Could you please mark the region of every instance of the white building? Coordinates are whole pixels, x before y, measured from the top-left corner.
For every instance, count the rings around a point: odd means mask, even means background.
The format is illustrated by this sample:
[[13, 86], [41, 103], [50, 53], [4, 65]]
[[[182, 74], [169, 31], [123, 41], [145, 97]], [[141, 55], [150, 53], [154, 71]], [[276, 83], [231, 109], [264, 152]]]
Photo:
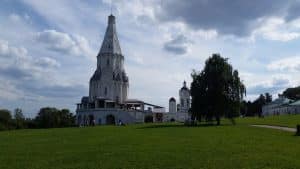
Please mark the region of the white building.
[[190, 107], [190, 99], [191, 101], [190, 96], [191, 98], [190, 94], [190, 90], [189, 90], [186, 85], [186, 81], [183, 82], [183, 86], [179, 91], [179, 99], [180, 101], [179, 112], [183, 113], [187, 113], [189, 111]]
[[117, 103], [122, 103], [127, 100], [129, 84], [129, 81], [124, 68], [124, 57], [122, 54], [119, 42], [117, 35], [116, 28], [115, 18], [113, 15], [109, 15], [108, 24], [103, 42], [99, 53], [97, 56], [97, 68], [90, 80], [89, 97], [89, 101], [92, 102], [98, 103], [97, 100], [100, 101], [99, 98], [108, 99]]
[[190, 105], [191, 101], [190, 91], [187, 87], [186, 84], [185, 80], [183, 83], [183, 87], [179, 90], [179, 98], [180, 102], [177, 106], [175, 98], [171, 97], [169, 100], [169, 112], [165, 114], [164, 121], [176, 121], [183, 122], [190, 119], [189, 111], [191, 104]]
[[169, 100], [169, 113], [176, 113], [177, 111], [176, 99], [173, 97], [172, 96]]
[[[108, 18], [108, 24], [102, 45], [98, 55], [97, 56], [97, 67], [90, 80], [89, 92], [89, 96], [82, 97], [81, 102], [77, 104], [76, 114], [77, 118], [77, 125], [84, 125], [106, 124], [129, 123], [139, 123], [144, 122], [146, 116], [150, 115], [153, 116], [152, 107], [158, 109], [162, 109], [163, 107], [143, 102], [144, 101], [133, 99], [127, 99], [128, 95], [129, 81], [124, 68], [124, 59], [119, 42], [116, 29], [116, 21], [114, 16], [110, 15]], [[151, 109], [145, 110], [146, 107], [150, 107]]]
[[276, 99], [272, 102], [268, 104], [263, 106], [262, 109], [262, 114], [263, 116], [276, 115], [295, 114], [300, 114], [300, 100], [296, 101], [291, 100], [282, 96], [278, 96], [280, 97]]

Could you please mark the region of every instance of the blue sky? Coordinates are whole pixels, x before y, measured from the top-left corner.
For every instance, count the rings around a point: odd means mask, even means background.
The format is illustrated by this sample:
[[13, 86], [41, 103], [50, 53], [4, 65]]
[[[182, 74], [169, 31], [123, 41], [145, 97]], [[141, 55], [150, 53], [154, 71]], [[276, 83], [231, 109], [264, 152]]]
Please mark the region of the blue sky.
[[[213, 53], [219, 53], [223, 56], [229, 58], [229, 62], [239, 71], [242, 78], [247, 87], [247, 99], [254, 99], [261, 93], [268, 92], [272, 93], [274, 98], [286, 88], [300, 85], [300, 38], [300, 2], [296, 0], [275, 0], [271, 1], [267, 0], [234, 0], [230, 1], [224, 0], [191, 0], [187, 1], [177, 0], [113, 0], [112, 10], [117, 20], [117, 30], [123, 54], [125, 58], [125, 66], [130, 82], [129, 97], [140, 99], [167, 107], [169, 97], [178, 97], [178, 90], [181, 86], [183, 81], [191, 82], [190, 74], [193, 69], [201, 70], [206, 59]], [[0, 6], [0, 108], [13, 109], [17, 107], [23, 108], [26, 117], [33, 117], [41, 106], [51, 106], [75, 110], [75, 104], [80, 101], [81, 97], [88, 94], [88, 81], [96, 67], [96, 57], [103, 39], [107, 22], [107, 17], [110, 13], [111, 0], [53, 0], [49, 1], [33, 0], [1, 0]]]

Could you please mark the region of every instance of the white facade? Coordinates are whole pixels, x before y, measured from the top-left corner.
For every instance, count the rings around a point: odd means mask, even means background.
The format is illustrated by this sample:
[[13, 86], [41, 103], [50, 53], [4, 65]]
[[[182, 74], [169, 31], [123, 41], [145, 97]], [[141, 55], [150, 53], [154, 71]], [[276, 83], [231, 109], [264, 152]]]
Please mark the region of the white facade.
[[296, 114], [300, 114], [300, 100], [296, 101], [291, 100], [283, 97], [279, 97], [279, 98], [268, 104], [263, 106], [262, 108], [262, 112], [263, 116], [276, 115]]
[[186, 83], [184, 80], [183, 86], [179, 91], [179, 103], [177, 106], [175, 98], [173, 98], [173, 97], [169, 99], [169, 112], [164, 115], [164, 121], [172, 121], [174, 120], [180, 122], [185, 122], [186, 120], [190, 120], [189, 110], [190, 108], [190, 92], [186, 85]]
[[132, 110], [126, 109], [126, 105], [125, 102], [127, 101], [129, 84], [128, 78], [125, 71], [124, 64], [124, 57], [122, 54], [121, 49], [117, 35], [115, 18], [112, 14], [108, 18], [108, 24], [101, 48], [97, 57], [97, 67], [95, 71], [90, 80], [89, 87], [89, 97], [82, 97], [81, 103], [77, 104], [77, 108], [76, 112], [78, 125], [85, 125], [108, 124], [116, 124], [120, 122], [125, 123], [130, 123], [143, 122], [145, 114], [141, 111], [140, 112]]
[[136, 123], [140, 123], [144, 122], [144, 119], [146, 114], [142, 112], [124, 110], [120, 109], [110, 108], [103, 109], [101, 108], [99, 109], [91, 109], [81, 110], [77, 111], [77, 124], [80, 126], [90, 125], [92, 124], [96, 125], [109, 124], [118, 124], [120, 121], [125, 124]]
[[189, 111], [190, 107], [190, 92], [186, 85], [186, 84], [185, 80], [183, 83], [183, 87], [179, 90], [179, 112], [183, 113], [187, 113]]
[[103, 98], [115, 101], [117, 103], [122, 103], [127, 100], [129, 84], [128, 79], [124, 67], [124, 56], [122, 55], [120, 46], [117, 35], [116, 29], [115, 16], [110, 15], [108, 20], [108, 24], [103, 42], [99, 53], [97, 56], [97, 68], [90, 80], [89, 97], [90, 101], [92, 102], [99, 98]]

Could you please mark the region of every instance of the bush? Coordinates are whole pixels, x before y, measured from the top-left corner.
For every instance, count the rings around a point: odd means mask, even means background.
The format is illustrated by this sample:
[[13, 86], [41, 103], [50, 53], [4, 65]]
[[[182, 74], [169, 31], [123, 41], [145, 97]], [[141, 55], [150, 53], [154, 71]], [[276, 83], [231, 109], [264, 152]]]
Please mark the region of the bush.
[[145, 123], [153, 123], [153, 116], [149, 115], [147, 115], [144, 120]]
[[0, 131], [2, 131], [7, 130], [6, 126], [4, 126], [1, 122], [0, 125]]
[[75, 126], [75, 117], [69, 110], [65, 109], [60, 110], [55, 108], [47, 107], [43, 108], [41, 108], [38, 114], [34, 120], [38, 128], [51, 128], [68, 127]]
[[10, 128], [11, 128], [11, 124], [12, 120], [10, 111], [6, 109], [1, 109], [0, 112], [0, 123], [1, 127], [0, 125], [0, 130], [6, 130]]

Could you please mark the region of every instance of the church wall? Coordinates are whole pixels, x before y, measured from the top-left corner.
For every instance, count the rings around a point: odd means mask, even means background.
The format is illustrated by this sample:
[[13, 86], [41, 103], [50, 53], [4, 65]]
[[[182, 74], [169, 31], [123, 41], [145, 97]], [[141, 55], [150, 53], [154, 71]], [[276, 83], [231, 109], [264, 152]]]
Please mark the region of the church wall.
[[[121, 103], [127, 99], [127, 88], [129, 87], [123, 87], [125, 83], [121, 81], [117, 81], [113, 80], [113, 73], [116, 76], [122, 77], [122, 73], [124, 72], [123, 67], [123, 62], [124, 58], [122, 55], [114, 54], [102, 54], [98, 56], [98, 60], [100, 60], [98, 64], [101, 65], [97, 68], [100, 69], [101, 67], [101, 80], [95, 82], [97, 87], [96, 89], [92, 83], [90, 87], [91, 88], [90, 92], [91, 98], [95, 97], [95, 96], [108, 98], [116, 101], [117, 97]], [[105, 96], [105, 88], [107, 88], [107, 93]]]
[[[106, 118], [108, 115], [112, 115], [115, 117], [115, 121], [117, 124], [120, 119], [124, 124], [137, 123], [143, 123], [144, 121], [145, 114], [141, 112], [126, 111], [119, 109], [90, 109], [88, 110], [83, 110], [77, 111], [77, 115], [76, 113], [77, 119], [77, 124], [80, 125], [84, 125], [83, 119], [84, 115], [85, 117], [89, 117], [89, 115], [93, 115], [95, 122], [96, 125], [102, 125], [108, 123], [106, 122]], [[78, 120], [78, 117], [81, 117], [81, 121]]]

